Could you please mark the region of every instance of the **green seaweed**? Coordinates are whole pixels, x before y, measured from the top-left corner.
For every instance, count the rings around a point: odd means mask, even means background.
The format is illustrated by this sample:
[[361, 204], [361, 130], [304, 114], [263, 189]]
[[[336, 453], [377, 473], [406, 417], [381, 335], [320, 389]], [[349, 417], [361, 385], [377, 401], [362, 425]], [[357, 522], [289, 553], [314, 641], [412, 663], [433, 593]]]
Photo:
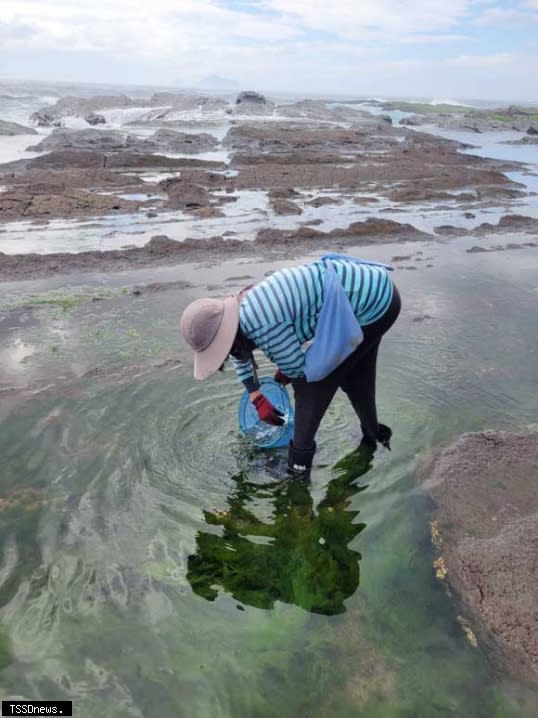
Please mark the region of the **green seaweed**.
[[60, 309], [66, 312], [76, 308], [83, 304], [93, 301], [99, 301], [117, 298], [126, 295], [130, 291], [128, 287], [123, 287], [115, 289], [102, 289], [95, 291], [90, 291], [75, 293], [52, 291], [42, 295], [22, 295], [5, 301], [0, 304], [0, 309], [12, 309], [17, 307], [40, 306]]
[[395, 110], [419, 114], [482, 114], [482, 111], [475, 110], [470, 107], [460, 105], [442, 104], [435, 104], [415, 102], [397, 101], [382, 103], [382, 108], [388, 111]]
[[[362, 445], [352, 459], [337, 466], [338, 477], [329, 482], [325, 496], [315, 512], [308, 483], [286, 479], [262, 485], [249, 481], [247, 474], [241, 473], [233, 477], [236, 488], [227, 500], [228, 508], [218, 512], [203, 512], [207, 524], [224, 528], [221, 534], [198, 532], [196, 553], [189, 557], [187, 577], [195, 593], [210, 601], [218, 597], [217, 584], [244, 604], [266, 609], [273, 608], [276, 601], [293, 604], [313, 613], [335, 615], [345, 611], [344, 601], [355, 592], [360, 580], [359, 563], [360, 553], [349, 548], [351, 541], [364, 530], [366, 524], [354, 522], [359, 512], [349, 509], [351, 497], [367, 488], [353, 483], [371, 468], [373, 452]], [[261, 521], [248, 508], [261, 493], [272, 496], [274, 511], [271, 521]], [[253, 538], [262, 537], [266, 540], [260, 543]]]
[[498, 121], [507, 123], [528, 121], [530, 123], [538, 121], [538, 113], [529, 114], [525, 113], [518, 114], [498, 113], [488, 113], [486, 118]]
[[462, 115], [489, 120], [509, 123], [527, 121], [530, 123], [538, 121], [538, 113], [513, 112], [494, 110], [478, 109], [468, 106], [445, 104], [434, 104], [417, 102], [395, 101], [382, 103], [383, 109], [387, 111], [397, 110], [416, 114], [435, 115], [443, 114]]

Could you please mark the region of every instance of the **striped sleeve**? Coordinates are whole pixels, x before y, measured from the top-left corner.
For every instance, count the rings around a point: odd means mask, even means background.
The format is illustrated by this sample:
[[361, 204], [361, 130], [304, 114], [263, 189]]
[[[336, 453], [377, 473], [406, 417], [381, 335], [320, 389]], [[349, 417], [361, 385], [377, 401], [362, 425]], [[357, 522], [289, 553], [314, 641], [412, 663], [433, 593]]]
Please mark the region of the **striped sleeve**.
[[258, 348], [262, 350], [277, 366], [285, 375], [291, 378], [298, 378], [302, 376], [304, 371], [305, 356], [294, 328], [290, 323], [279, 323], [274, 325], [265, 327], [259, 330], [253, 338]]
[[254, 377], [251, 362], [247, 360], [239, 360], [230, 355], [231, 362], [239, 379], [249, 391], [254, 391], [255, 387], [251, 388], [254, 382]]

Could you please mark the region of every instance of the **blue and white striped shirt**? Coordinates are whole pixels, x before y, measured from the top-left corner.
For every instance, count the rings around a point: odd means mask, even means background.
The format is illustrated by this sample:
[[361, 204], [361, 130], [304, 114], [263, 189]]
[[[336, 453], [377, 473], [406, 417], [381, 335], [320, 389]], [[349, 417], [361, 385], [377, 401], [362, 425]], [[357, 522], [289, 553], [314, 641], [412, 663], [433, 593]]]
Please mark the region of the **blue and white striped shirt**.
[[[323, 301], [325, 272], [325, 266], [322, 260], [297, 267], [279, 270], [249, 290], [241, 300], [239, 329], [289, 378], [297, 378], [304, 375], [305, 355], [301, 345], [313, 338]], [[355, 263], [345, 260], [333, 260], [333, 265], [349, 299], [355, 315], [362, 327], [373, 323], [385, 313], [392, 299], [393, 285], [387, 271], [381, 267]], [[239, 379], [251, 390], [253, 374], [251, 363], [231, 357]]]

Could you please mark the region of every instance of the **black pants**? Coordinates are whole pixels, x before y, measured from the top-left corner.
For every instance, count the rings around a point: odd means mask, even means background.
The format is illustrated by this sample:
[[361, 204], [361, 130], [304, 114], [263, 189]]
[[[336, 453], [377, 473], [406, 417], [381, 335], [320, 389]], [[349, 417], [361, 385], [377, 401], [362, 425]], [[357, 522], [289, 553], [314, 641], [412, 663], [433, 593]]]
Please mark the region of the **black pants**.
[[295, 397], [295, 429], [293, 442], [296, 449], [308, 449], [312, 448], [319, 425], [338, 388], [342, 389], [347, 395], [360, 420], [363, 436], [375, 438], [378, 430], [378, 424], [376, 404], [376, 370], [378, 349], [382, 337], [397, 319], [401, 308], [401, 301], [398, 289], [394, 287], [393, 298], [385, 314], [375, 322], [363, 327], [364, 340], [345, 361], [323, 380], [316, 382], [308, 382], [304, 379], [292, 380]]

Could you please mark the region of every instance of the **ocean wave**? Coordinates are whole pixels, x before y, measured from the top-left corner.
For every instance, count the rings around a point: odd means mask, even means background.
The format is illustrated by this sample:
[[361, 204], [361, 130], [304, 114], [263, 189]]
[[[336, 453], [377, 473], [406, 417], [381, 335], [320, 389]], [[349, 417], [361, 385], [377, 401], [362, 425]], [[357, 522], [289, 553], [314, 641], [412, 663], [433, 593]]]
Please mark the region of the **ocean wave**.
[[0, 96], [0, 100], [15, 101], [35, 101], [35, 102], [51, 104], [55, 103], [59, 98], [58, 96], [44, 95], [24, 94], [2, 93]]
[[224, 110], [203, 110], [202, 105], [199, 108], [186, 110], [177, 110], [173, 109], [167, 114], [166, 119], [170, 121], [199, 121], [216, 120], [229, 119], [229, 117]]
[[61, 118], [62, 127], [78, 130], [85, 129], [89, 126], [85, 119], [79, 116], [67, 116]]
[[99, 110], [98, 113], [102, 115], [108, 124], [117, 125], [122, 125], [137, 121], [146, 122], [155, 119], [161, 119], [163, 111], [171, 110], [171, 106], [167, 106], [151, 107], [141, 107], [115, 108]]
[[439, 99], [435, 98], [427, 102], [427, 104], [436, 105], [449, 105], [467, 107], [472, 107], [472, 105], [457, 100], [451, 99]]
[[4, 93], [6, 94], [0, 94], [0, 100], [20, 100], [29, 99], [33, 97], [34, 96], [28, 95], [16, 95], [8, 93]]

